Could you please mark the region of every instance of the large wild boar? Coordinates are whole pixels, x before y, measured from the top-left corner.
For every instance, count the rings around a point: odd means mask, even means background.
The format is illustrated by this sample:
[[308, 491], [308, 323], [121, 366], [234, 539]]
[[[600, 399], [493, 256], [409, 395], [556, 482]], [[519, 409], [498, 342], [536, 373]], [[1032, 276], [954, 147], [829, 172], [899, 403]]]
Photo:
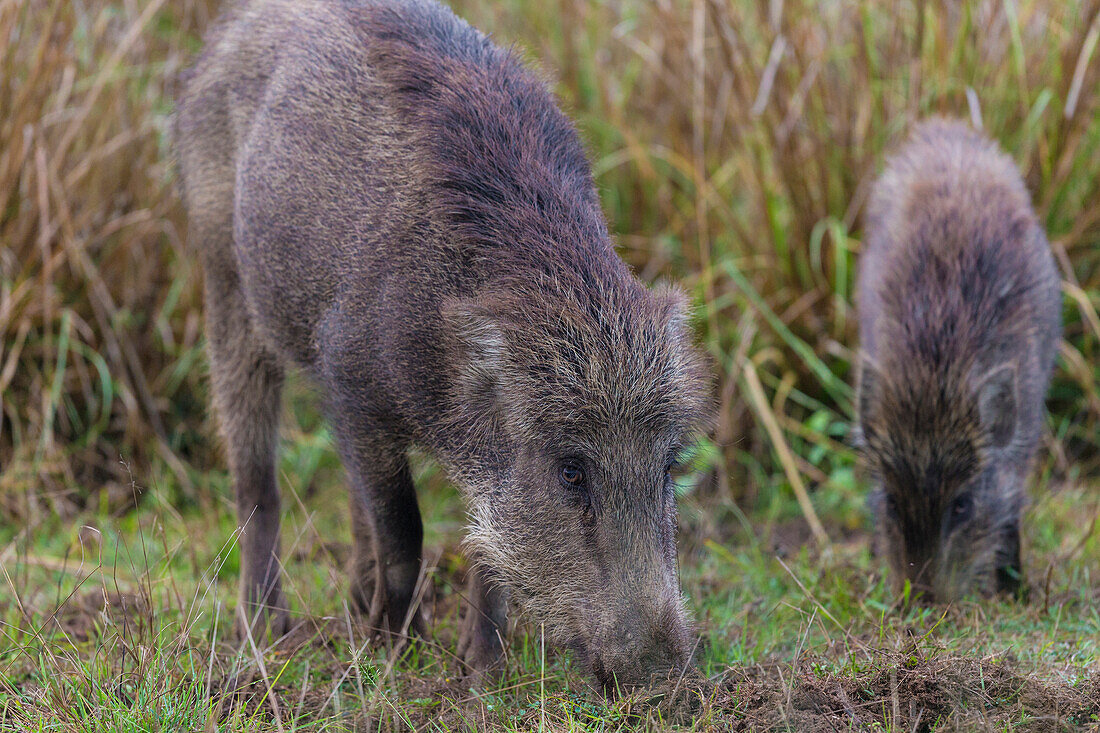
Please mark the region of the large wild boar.
[[405, 453], [412, 444], [436, 456], [464, 492], [470, 516], [469, 548], [475, 565], [459, 652], [472, 668], [484, 671], [500, 659], [508, 598], [578, 657], [603, 685], [635, 685], [686, 665], [691, 644], [678, 582], [675, 497], [669, 471], [679, 451], [710, 411], [709, 377], [693, 347], [680, 296], [666, 287], [652, 293], [637, 281], [613, 249], [579, 137], [546, 88], [517, 58], [431, 0], [247, 0], [219, 22], [184, 85], [175, 129], [191, 238], [204, 263], [207, 330], [214, 399], [227, 447], [242, 531], [242, 615], [282, 632], [287, 621], [278, 563], [279, 498], [274, 464], [283, 369], [294, 364], [317, 381], [349, 479], [355, 550], [352, 598], [374, 626], [392, 631], [421, 627], [413, 596], [421, 568], [422, 523]]
[[878, 489], [874, 499], [880, 546], [899, 580], [907, 580], [928, 599], [950, 600], [970, 592], [987, 593], [1018, 589], [1020, 578], [1020, 518], [1025, 499], [1025, 483], [1040, 435], [1047, 389], [1061, 329], [1059, 280], [1045, 235], [1032, 210], [1028, 193], [1013, 162], [995, 144], [959, 121], [933, 120], [918, 125], [908, 143], [890, 159], [870, 199], [858, 287], [859, 324], [863, 355], [858, 393], [859, 438]]

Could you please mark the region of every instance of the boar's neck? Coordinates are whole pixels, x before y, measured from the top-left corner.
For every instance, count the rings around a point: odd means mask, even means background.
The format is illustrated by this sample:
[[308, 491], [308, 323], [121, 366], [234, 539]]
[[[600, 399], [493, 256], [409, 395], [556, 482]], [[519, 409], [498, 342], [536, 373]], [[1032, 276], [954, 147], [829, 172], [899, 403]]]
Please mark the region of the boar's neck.
[[[485, 36], [432, 3], [366, 5], [360, 31], [365, 37], [371, 74], [395, 125], [409, 179], [404, 183], [416, 210], [407, 212], [425, 238], [419, 240], [421, 254], [406, 260], [411, 271], [401, 273], [402, 288], [416, 281], [419, 297], [441, 306], [452, 299], [497, 298], [520, 308], [533, 298], [541, 301], [535, 311], [545, 314], [556, 300], [568, 300], [587, 328], [600, 329], [599, 316], [608, 300], [636, 299], [640, 286], [614, 251], [582, 145], [573, 124], [561, 113], [545, 83], [525, 68], [513, 52], [494, 46]], [[443, 324], [417, 322], [400, 336], [377, 334], [408, 373], [399, 375], [403, 391], [417, 396], [401, 398], [402, 423], [417, 427], [412, 439], [427, 443], [455, 473], [474, 470], [497, 474], [507, 467], [511, 450], [491, 420], [456, 415], [447, 383], [453, 366], [440, 344], [446, 341]], [[392, 299], [412, 312], [415, 299], [395, 294]]]

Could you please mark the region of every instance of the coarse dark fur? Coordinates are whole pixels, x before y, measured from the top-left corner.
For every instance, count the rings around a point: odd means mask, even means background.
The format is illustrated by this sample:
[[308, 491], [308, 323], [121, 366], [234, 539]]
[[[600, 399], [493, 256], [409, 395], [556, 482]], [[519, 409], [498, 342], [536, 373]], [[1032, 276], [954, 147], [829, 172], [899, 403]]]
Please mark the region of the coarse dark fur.
[[1020, 580], [1020, 518], [1025, 499], [1025, 483], [1040, 435], [1045, 399], [1061, 329], [1059, 281], [1047, 240], [1031, 208], [1028, 192], [1013, 162], [996, 145], [961, 122], [936, 119], [917, 125], [909, 142], [890, 159], [869, 204], [858, 288], [862, 359], [858, 401], [860, 442], [878, 489], [874, 497], [880, 543], [899, 581], [908, 579], [928, 599], [954, 599], [966, 593], [1016, 590]]
[[279, 503], [274, 463], [283, 368], [297, 364], [319, 384], [351, 486], [355, 560], [352, 597], [376, 626], [394, 630], [421, 626], [413, 595], [421, 568], [422, 524], [405, 454], [414, 443], [434, 454], [464, 491], [470, 514], [469, 550], [476, 563], [459, 653], [476, 670], [488, 669], [500, 660], [508, 596], [550, 637], [574, 648], [603, 685], [634, 685], [687, 664], [691, 636], [679, 589], [675, 547], [676, 505], [668, 467], [711, 410], [709, 379], [692, 345], [680, 295], [668, 288], [650, 292], [635, 279], [613, 250], [581, 144], [546, 87], [513, 56], [431, 0], [250, 0], [229, 13], [215, 28], [181, 95], [176, 133], [192, 239], [204, 262], [208, 338], [214, 394], [234, 479], [242, 531], [242, 613], [281, 632], [287, 620], [278, 564]]

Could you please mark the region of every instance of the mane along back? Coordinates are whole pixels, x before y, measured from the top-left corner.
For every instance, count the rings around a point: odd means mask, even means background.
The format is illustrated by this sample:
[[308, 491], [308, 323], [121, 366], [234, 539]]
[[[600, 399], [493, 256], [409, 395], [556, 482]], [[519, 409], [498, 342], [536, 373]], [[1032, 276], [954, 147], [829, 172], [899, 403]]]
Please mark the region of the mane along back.
[[572, 123], [561, 113], [545, 83], [528, 70], [513, 51], [503, 49], [442, 7], [418, 0], [368, 9], [367, 33], [371, 67], [392, 93], [391, 103], [424, 156], [417, 174], [431, 186], [427, 204], [435, 218], [449, 226], [465, 257], [488, 258], [501, 274], [514, 273], [523, 280], [540, 276], [562, 289], [592, 288], [598, 280], [620, 280], [629, 274], [612, 249], [582, 144]]

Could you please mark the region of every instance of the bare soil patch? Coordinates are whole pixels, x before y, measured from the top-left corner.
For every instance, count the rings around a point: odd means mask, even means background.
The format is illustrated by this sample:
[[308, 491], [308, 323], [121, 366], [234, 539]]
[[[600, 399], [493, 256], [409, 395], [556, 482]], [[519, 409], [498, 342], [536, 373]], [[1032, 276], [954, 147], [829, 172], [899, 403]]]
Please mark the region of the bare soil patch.
[[1100, 677], [1077, 681], [1042, 681], [1019, 669], [1008, 657], [977, 659], [952, 656], [924, 659], [900, 653], [883, 653], [877, 658], [873, 669], [848, 676], [822, 671], [832, 666], [826, 659], [808, 656], [797, 665], [760, 665], [745, 669], [731, 669], [718, 686], [710, 706], [719, 716], [730, 715], [733, 730], [775, 730], [828, 731], [875, 728], [917, 731], [1006, 729], [1026, 731], [1065, 731], [1094, 730], [1100, 727]]

